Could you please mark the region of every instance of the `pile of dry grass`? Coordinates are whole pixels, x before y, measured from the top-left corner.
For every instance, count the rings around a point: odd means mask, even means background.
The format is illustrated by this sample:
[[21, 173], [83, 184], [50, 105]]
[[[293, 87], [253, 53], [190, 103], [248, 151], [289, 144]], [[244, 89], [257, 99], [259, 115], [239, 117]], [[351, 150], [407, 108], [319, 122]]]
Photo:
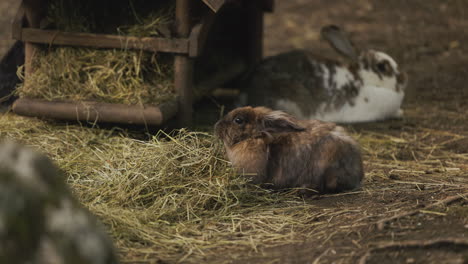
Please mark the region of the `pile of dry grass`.
[[233, 248], [256, 249], [257, 245], [275, 245], [297, 241], [306, 233], [300, 234], [312, 226], [319, 226], [327, 223], [319, 221], [308, 224], [317, 214], [311, 211], [314, 206], [305, 203], [292, 193], [273, 193], [249, 184], [244, 177], [237, 176], [232, 170], [230, 164], [223, 159], [222, 145], [209, 134], [182, 130], [172, 136], [161, 132], [148, 141], [144, 141], [128, 138], [124, 133], [77, 126], [61, 125], [4, 114], [0, 123], [0, 137], [13, 139], [32, 146], [48, 154], [68, 176], [68, 181], [79, 200], [102, 220], [111, 230], [121, 254], [132, 254], [136, 259], [151, 253], [164, 260], [181, 260], [190, 256], [190, 261], [197, 262], [205, 255], [215, 254], [219, 250]]
[[[137, 104], [158, 104], [174, 97], [172, 59], [170, 55], [154, 54], [137, 50], [76, 48], [68, 47], [54, 47], [43, 51], [35, 57], [34, 62], [35, 71], [29, 77], [29, 82], [19, 86], [16, 92], [19, 96], [49, 100], [93, 100], [110, 103]], [[119, 6], [119, 9], [101, 13], [104, 5], [98, 1], [83, 1], [55, 0], [50, 2], [48, 19], [54, 27], [63, 31], [79, 32], [108, 33], [142, 37], [153, 36], [161, 36], [166, 31], [173, 21], [173, 6], [168, 4], [154, 12], [142, 15], [137, 14], [141, 8], [137, 10], [133, 5], [139, 3], [132, 0], [120, 0], [110, 6]], [[120, 18], [116, 21], [112, 21], [116, 17]], [[124, 9], [125, 4], [130, 6]]]
[[[363, 130], [359, 134], [353, 133], [362, 145], [366, 170], [364, 189], [357, 192], [320, 196], [319, 198], [330, 197], [341, 202], [332, 205], [327, 199], [311, 200], [300, 200], [293, 190], [288, 193], [270, 192], [248, 183], [244, 177], [236, 175], [228, 162], [223, 159], [223, 145], [210, 134], [183, 130], [170, 134], [160, 132], [149, 140], [132, 139], [120, 129], [108, 130], [47, 122], [7, 114], [0, 117], [0, 139], [9, 138], [35, 147], [48, 154], [66, 174], [69, 183], [78, 199], [102, 220], [111, 231], [123, 261], [133, 263], [150, 259], [159, 259], [170, 262], [181, 261], [195, 263], [215, 258], [219, 264], [223, 259], [222, 252], [237, 253], [308, 240], [321, 247], [335, 236], [346, 237], [358, 228], [371, 226], [381, 219], [392, 217], [397, 213], [414, 210], [416, 200], [440, 195], [441, 188], [452, 193], [466, 188], [466, 179], [464, 170], [466, 155], [451, 153], [444, 148], [445, 144], [459, 140], [460, 136], [434, 131], [427, 131], [421, 128], [409, 133], [404, 132], [394, 135]], [[394, 195], [395, 200], [382, 206], [381, 202], [384, 196]]]
[[42, 52], [36, 57], [34, 64], [37, 70], [28, 77], [29, 81], [18, 87], [16, 93], [21, 97], [38, 98], [48, 100], [92, 100], [110, 103], [137, 104], [158, 104], [174, 97], [172, 66], [168, 58], [161, 60], [161, 56], [140, 51], [118, 50], [104, 50], [66, 47], [60, 47], [46, 52]]

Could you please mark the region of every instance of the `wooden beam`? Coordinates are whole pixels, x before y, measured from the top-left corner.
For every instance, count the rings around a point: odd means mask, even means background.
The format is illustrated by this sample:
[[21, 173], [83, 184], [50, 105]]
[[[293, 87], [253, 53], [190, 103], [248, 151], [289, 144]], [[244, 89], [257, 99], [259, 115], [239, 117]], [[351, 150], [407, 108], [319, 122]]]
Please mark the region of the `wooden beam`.
[[[174, 87], [179, 99], [178, 103], [179, 107], [178, 114], [178, 122], [180, 127], [186, 127], [191, 126], [192, 122], [193, 108], [193, 73], [194, 63], [193, 59], [184, 54], [185, 55], [176, 55], [174, 59]], [[187, 38], [190, 32], [191, 26], [190, 3], [193, 0], [176, 0], [176, 33], [178, 38]]]
[[131, 105], [103, 103], [90, 101], [66, 102], [48, 101], [36, 99], [20, 98], [14, 102], [12, 109], [16, 114], [26, 116], [67, 120], [94, 122], [103, 122], [127, 124], [150, 125], [160, 125], [175, 115], [177, 111], [177, 101], [173, 100], [165, 103], [159, 106], [147, 106]]
[[209, 31], [214, 23], [216, 15], [213, 12], [212, 14], [208, 14], [203, 18], [202, 22], [194, 26], [191, 31], [189, 37], [190, 44], [189, 47], [189, 56], [193, 58], [199, 56], [203, 49], [207, 40]]
[[80, 33], [63, 32], [54, 30], [44, 30], [32, 28], [23, 28], [19, 40], [35, 43], [39, 43], [53, 45], [67, 45], [87, 47], [104, 48], [136, 49], [140, 49], [153, 52], [188, 53], [189, 46], [188, 43], [188, 39], [172, 39], [162, 38], [146, 37], [142, 38], [126, 36], [122, 36], [102, 34]]
[[203, 0], [203, 1], [213, 12], [217, 13], [226, 2], [226, 0]]
[[190, 32], [191, 27], [190, 16], [190, 0], [176, 0], [176, 22], [175, 20], [176, 26], [176, 34], [180, 37], [187, 37]]

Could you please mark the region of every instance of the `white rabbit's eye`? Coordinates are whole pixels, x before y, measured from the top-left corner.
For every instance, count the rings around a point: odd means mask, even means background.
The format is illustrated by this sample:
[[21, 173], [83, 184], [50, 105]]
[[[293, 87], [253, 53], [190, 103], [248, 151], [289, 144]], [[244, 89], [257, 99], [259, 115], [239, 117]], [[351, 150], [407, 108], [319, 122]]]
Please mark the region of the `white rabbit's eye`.
[[233, 122], [239, 125], [242, 125], [245, 121], [244, 119], [240, 117], [235, 117], [237, 118], [234, 118]]
[[384, 62], [381, 62], [376, 65], [378, 70], [381, 72], [389, 72], [390, 70], [389, 65], [386, 61], [382, 61]]

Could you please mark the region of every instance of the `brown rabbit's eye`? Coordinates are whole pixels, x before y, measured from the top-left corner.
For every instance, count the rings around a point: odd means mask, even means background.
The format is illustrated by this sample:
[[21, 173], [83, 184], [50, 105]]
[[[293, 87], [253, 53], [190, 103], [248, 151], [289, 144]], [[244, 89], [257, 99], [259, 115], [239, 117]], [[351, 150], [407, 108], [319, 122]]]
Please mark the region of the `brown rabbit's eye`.
[[234, 118], [233, 122], [239, 125], [242, 125], [245, 121], [244, 119], [240, 117], [235, 117], [237, 118]]

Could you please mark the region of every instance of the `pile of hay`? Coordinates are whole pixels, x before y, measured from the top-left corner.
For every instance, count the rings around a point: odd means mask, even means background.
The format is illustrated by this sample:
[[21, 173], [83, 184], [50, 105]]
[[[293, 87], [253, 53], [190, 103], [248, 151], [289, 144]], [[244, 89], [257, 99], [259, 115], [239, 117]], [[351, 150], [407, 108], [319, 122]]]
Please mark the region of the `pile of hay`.
[[[35, 70], [27, 83], [19, 86], [16, 92], [18, 96], [50, 100], [93, 100], [110, 103], [137, 104], [158, 104], [174, 97], [172, 56], [165, 54], [154, 54], [137, 50], [76, 48], [70, 47], [50, 47], [36, 55], [32, 64]], [[49, 2], [48, 19], [51, 27], [62, 31], [104, 33], [125, 35], [141, 37], [161, 37], [168, 29], [174, 20], [173, 2], [152, 4], [147, 1], [121, 0], [112, 2], [107, 1], [90, 1], [54, 0]], [[157, 10], [152, 13], [147, 10]]]
[[312, 226], [327, 225], [326, 221], [310, 221], [319, 213], [313, 211], [314, 205], [307, 204], [293, 193], [273, 193], [250, 184], [244, 178], [233, 173], [230, 164], [223, 159], [223, 145], [209, 134], [182, 130], [170, 135], [161, 132], [148, 141], [132, 139], [120, 130], [108, 130], [52, 123], [10, 115], [0, 117], [0, 139], [9, 138], [34, 147], [49, 155], [66, 174], [70, 185], [79, 200], [102, 220], [111, 231], [117, 246], [124, 259], [131, 261], [141, 260], [146, 255], [168, 261], [179, 261], [183, 259], [195, 263], [205, 256], [213, 255], [224, 249], [254, 249], [258, 246], [285, 244], [300, 240]]
[[[47, 122], [7, 114], [0, 117], [0, 139], [9, 138], [34, 147], [49, 155], [64, 172], [74, 193], [81, 202], [102, 220], [111, 232], [123, 262], [132, 263], [153, 261], [195, 263], [211, 262], [218, 263], [244, 257], [250, 252], [261, 251], [280, 245], [307, 242], [315, 248], [305, 247], [305, 255], [330, 249], [330, 243], [346, 243], [340, 253], [355, 256], [357, 249], [348, 245], [350, 239], [362, 242], [360, 232], [368, 232], [376, 222], [402, 212], [414, 210], [421, 203], [431, 203], [434, 198], [466, 190], [466, 154], [452, 153], [445, 145], [466, 140], [466, 136], [416, 126], [406, 127], [412, 130], [394, 131], [388, 128], [397, 124], [383, 122], [374, 124], [368, 129], [363, 125], [359, 133], [352, 133], [362, 146], [366, 173], [364, 188], [360, 191], [321, 196], [305, 200], [300, 199], [293, 190], [288, 193], [271, 192], [248, 183], [244, 177], [236, 175], [224, 157], [222, 144], [210, 134], [184, 130], [169, 134], [162, 132], [146, 140], [118, 129], [108, 130]], [[408, 115], [417, 116], [422, 114], [407, 111]]]

